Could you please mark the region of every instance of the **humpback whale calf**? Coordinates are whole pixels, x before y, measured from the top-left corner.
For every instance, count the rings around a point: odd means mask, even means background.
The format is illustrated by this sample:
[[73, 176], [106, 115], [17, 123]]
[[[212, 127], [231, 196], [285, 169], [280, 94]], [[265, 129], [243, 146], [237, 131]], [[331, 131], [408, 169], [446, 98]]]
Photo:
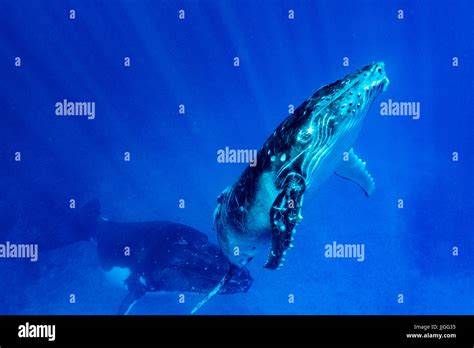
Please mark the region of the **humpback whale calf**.
[[[101, 265], [104, 270], [112, 272], [116, 271], [125, 272], [126, 279], [124, 283], [128, 290], [128, 294], [123, 300], [119, 308], [118, 314], [127, 314], [135, 302], [148, 292], [177, 292], [208, 293], [228, 271], [230, 266], [225, 257], [218, 246], [210, 242], [205, 234], [189, 226], [168, 221], [138, 222], [123, 223], [107, 221], [100, 222], [96, 236], [98, 254]], [[247, 268], [241, 268], [236, 272], [232, 272], [232, 278], [225, 285], [221, 293], [230, 294], [248, 291], [253, 281]]]
[[222, 288], [232, 277], [232, 273], [248, 264], [257, 253], [270, 248], [269, 255], [264, 267], [272, 270], [280, 268], [283, 264], [287, 250], [292, 248], [296, 225], [302, 221], [301, 209], [304, 195], [311, 185], [317, 190], [331, 174], [335, 173], [360, 185], [368, 196], [372, 193], [375, 186], [373, 178], [366, 169], [366, 163], [361, 160], [352, 148], [361, 128], [367, 112], [377, 96], [387, 88], [389, 82], [382, 61], [363, 67], [335, 82], [320, 88], [280, 124], [257, 153], [257, 165], [247, 167], [236, 183], [226, 188], [218, 198], [218, 204], [214, 213], [214, 225], [222, 251], [231, 265], [228, 272], [211, 292], [193, 309], [192, 314], [196, 311]]
[[[100, 205], [98, 200], [92, 200], [75, 213], [68, 212], [64, 222], [50, 224], [56, 228], [46, 228], [38, 241], [42, 251], [58, 249], [79, 241], [92, 241], [96, 243], [100, 265], [110, 280], [118, 281], [128, 289], [128, 293], [120, 305], [118, 314], [127, 314], [135, 302], [149, 292], [186, 292], [207, 294], [223, 276], [227, 274], [230, 266], [218, 245], [210, 242], [205, 234], [187, 225], [166, 221], [130, 222], [116, 222], [100, 217]], [[232, 277], [221, 290], [222, 295], [248, 291], [254, 281], [246, 268], [242, 268], [232, 273]]]

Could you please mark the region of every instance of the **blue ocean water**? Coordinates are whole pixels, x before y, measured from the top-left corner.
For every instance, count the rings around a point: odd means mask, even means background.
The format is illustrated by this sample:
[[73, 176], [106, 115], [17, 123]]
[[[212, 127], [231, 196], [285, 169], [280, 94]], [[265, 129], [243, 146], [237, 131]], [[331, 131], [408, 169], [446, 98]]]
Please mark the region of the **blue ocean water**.
[[[202, 314], [474, 314], [473, 164], [473, 31], [474, 3], [470, 1], [246, 1], [117, 1], [1, 0], [0, 5], [0, 114], [0, 242], [32, 242], [52, 229], [68, 235], [66, 221], [71, 197], [81, 206], [93, 199], [100, 200], [102, 216], [115, 221], [171, 220], [193, 226], [217, 242], [211, 223], [217, 195], [236, 180], [247, 164], [218, 164], [216, 152], [222, 148], [258, 149], [288, 113], [288, 104], [298, 105], [319, 88], [371, 62], [383, 60], [391, 85], [375, 102], [354, 147], [375, 179], [377, 189], [369, 199], [352, 183], [334, 176], [315, 194], [305, 197], [302, 222], [284, 268], [276, 272], [262, 268], [266, 255], [259, 255], [248, 266], [255, 282], [247, 293], [215, 297], [202, 310]], [[83, 241], [40, 253], [38, 261], [0, 258], [0, 314], [113, 314], [127, 291], [112, 283], [99, 266], [94, 243]], [[133, 314], [187, 314], [203, 295], [187, 293], [185, 303], [178, 302], [178, 293], [148, 294], [133, 307]], [[95, 119], [56, 117], [55, 104], [63, 100], [96, 102]], [[325, 245], [335, 242], [365, 244], [365, 260], [325, 258]], [[420, 103], [420, 118], [380, 116], [380, 103], [389, 100]], [[124, 153], [129, 151], [131, 160], [124, 162]], [[130, 57], [130, 66], [124, 66], [124, 57]], [[179, 18], [180, 9], [186, 11], [184, 20]], [[234, 67], [234, 58], [239, 57], [240, 65]], [[22, 161], [14, 161], [19, 151]], [[185, 209], [178, 205], [184, 199]]]

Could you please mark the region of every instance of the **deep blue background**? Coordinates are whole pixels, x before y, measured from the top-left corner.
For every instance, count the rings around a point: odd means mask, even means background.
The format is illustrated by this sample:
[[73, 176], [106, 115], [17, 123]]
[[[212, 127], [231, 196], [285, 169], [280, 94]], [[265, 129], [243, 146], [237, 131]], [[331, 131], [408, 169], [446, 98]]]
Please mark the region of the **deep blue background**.
[[[101, 201], [102, 215], [118, 221], [173, 220], [204, 230], [213, 241], [212, 214], [218, 193], [236, 180], [246, 165], [216, 163], [216, 150], [226, 147], [257, 150], [288, 113], [288, 104], [298, 105], [319, 88], [372, 61], [383, 60], [391, 83], [387, 91], [376, 100], [354, 147], [376, 180], [376, 192], [368, 200], [356, 185], [334, 176], [319, 193], [305, 197], [303, 212], [305, 219], [298, 229], [294, 248], [281, 272], [263, 270], [264, 254], [249, 265], [256, 282], [247, 294], [215, 297], [201, 313], [308, 314], [450, 314], [474, 313], [473, 162], [473, 1], [138, 1], [0, 1], [0, 241], [28, 242], [44, 228], [61, 219], [71, 197], [81, 205], [95, 197]], [[93, 244], [85, 242], [40, 255], [40, 262], [0, 259], [0, 313], [114, 313], [125, 291], [112, 286], [98, 266]], [[187, 313], [202, 296], [188, 294], [186, 304], [178, 304], [177, 294], [151, 294], [137, 304], [133, 313]], [[96, 102], [96, 120], [55, 117], [54, 103], [64, 100]], [[378, 104], [388, 99], [421, 102], [421, 119], [381, 117]], [[324, 244], [331, 243], [365, 243], [366, 261], [324, 258]], [[13, 162], [15, 151], [22, 151], [22, 163]], [[132, 162], [123, 162], [123, 152], [131, 151]], [[131, 67], [123, 68], [123, 57], [131, 56]], [[21, 69], [13, 65], [17, 55], [23, 60]], [[397, 9], [404, 9], [405, 19], [397, 20]], [[177, 19], [180, 8], [186, 11], [185, 21]], [[240, 57], [241, 67], [233, 67], [233, 56]], [[460, 67], [452, 67], [452, 56], [459, 57]], [[180, 103], [186, 106], [186, 115], [177, 114]], [[294, 8], [296, 19], [289, 21], [286, 14]], [[186, 209], [177, 208], [180, 198], [186, 199]], [[350, 57], [350, 67], [342, 66], [342, 57]], [[76, 20], [68, 19], [69, 9], [76, 10]], [[459, 162], [451, 161], [452, 151], [459, 152]], [[397, 209], [397, 199], [404, 199], [405, 209]], [[396, 303], [399, 293], [404, 294], [405, 304]], [[75, 304], [68, 303], [71, 292], [78, 298]], [[287, 303], [289, 293], [296, 295], [294, 304]], [[453, 245], [459, 247], [459, 257], [452, 256]]]

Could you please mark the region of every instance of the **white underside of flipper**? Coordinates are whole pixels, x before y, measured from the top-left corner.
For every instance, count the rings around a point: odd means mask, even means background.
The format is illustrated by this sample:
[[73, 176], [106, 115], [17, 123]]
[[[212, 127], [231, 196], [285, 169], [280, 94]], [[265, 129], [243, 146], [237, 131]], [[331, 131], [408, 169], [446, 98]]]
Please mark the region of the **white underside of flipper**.
[[342, 177], [352, 181], [356, 183], [363, 189], [367, 196], [370, 196], [373, 192], [375, 188], [375, 184], [374, 180], [371, 175], [366, 169], [366, 163], [361, 160], [354, 152], [351, 147], [347, 155], [336, 170], [336, 174]]

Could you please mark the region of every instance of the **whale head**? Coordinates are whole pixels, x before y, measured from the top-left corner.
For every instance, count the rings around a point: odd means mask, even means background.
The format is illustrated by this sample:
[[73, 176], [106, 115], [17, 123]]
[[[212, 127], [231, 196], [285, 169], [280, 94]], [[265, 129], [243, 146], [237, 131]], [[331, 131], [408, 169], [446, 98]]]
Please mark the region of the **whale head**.
[[327, 106], [327, 111], [334, 113], [334, 118], [336, 122], [347, 122], [346, 127], [351, 127], [358, 121], [362, 121], [367, 113], [370, 107], [379, 94], [383, 92], [387, 89], [389, 82], [385, 70], [384, 62], [376, 62], [359, 69], [330, 85], [323, 87], [320, 92], [326, 95], [325, 100], [329, 100], [332, 102]]
[[279, 127], [279, 132], [274, 134], [277, 138], [284, 139], [285, 144], [281, 144], [280, 149], [290, 155], [289, 160], [280, 168], [278, 177], [281, 181], [296, 163], [300, 166], [303, 174], [307, 179], [308, 185], [312, 175], [319, 162], [333, 150], [349, 145], [348, 150], [357, 136], [369, 109], [378, 95], [386, 90], [389, 83], [383, 62], [375, 62], [347, 75], [342, 79], [321, 88], [317, 91], [300, 106], [295, 110], [294, 114], [287, 118]]

